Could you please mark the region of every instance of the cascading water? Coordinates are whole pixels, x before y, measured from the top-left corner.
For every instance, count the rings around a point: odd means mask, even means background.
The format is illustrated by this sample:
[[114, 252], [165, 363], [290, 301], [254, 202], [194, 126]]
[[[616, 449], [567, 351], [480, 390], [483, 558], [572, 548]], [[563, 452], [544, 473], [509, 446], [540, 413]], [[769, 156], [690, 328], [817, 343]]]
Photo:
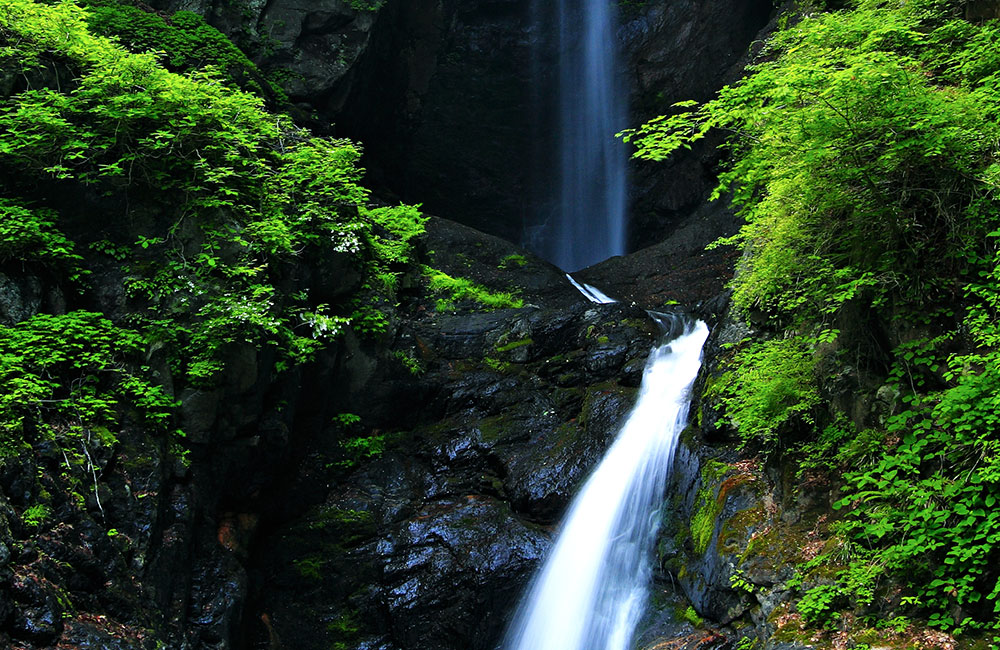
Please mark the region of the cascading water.
[[504, 650], [627, 650], [645, 606], [651, 572], [651, 552], [658, 528], [664, 488], [678, 438], [686, 422], [690, 390], [701, 364], [701, 349], [709, 333], [705, 324], [698, 320], [679, 337], [654, 349], [648, 360], [636, 404], [611, 448], [571, 505], [552, 550], [522, 602], [504, 641]]
[[571, 275], [566, 274], [566, 277], [574, 287], [590, 301], [597, 304], [607, 304], [617, 302], [599, 289], [589, 284], [577, 282]]
[[[626, 148], [614, 135], [629, 126], [625, 86], [617, 64], [618, 52], [616, 34], [617, 16], [616, 3], [606, 0], [557, 0], [555, 10], [558, 79], [557, 132], [558, 195], [534, 246], [545, 257], [565, 271], [574, 271], [625, 252], [626, 224]], [[549, 15], [539, 11], [536, 15]]]

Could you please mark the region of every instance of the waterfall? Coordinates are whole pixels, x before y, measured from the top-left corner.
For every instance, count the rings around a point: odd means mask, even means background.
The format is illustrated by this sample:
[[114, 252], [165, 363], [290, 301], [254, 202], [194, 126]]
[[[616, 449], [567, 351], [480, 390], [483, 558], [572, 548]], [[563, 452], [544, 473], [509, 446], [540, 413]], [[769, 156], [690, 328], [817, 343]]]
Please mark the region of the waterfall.
[[686, 423], [690, 390], [701, 364], [701, 349], [708, 334], [707, 326], [699, 320], [673, 341], [657, 346], [651, 353], [644, 372], [638, 400], [611, 447], [570, 507], [553, 547], [521, 603], [504, 641], [504, 650], [627, 650], [645, 607], [651, 573], [651, 554], [659, 524], [664, 488], [679, 435]]
[[575, 280], [570, 274], [564, 275], [576, 289], [590, 301], [597, 304], [607, 304], [617, 302], [599, 289], [589, 284], [584, 283], [582, 284]]
[[545, 257], [565, 271], [574, 271], [625, 252], [626, 214], [626, 148], [614, 135], [628, 126], [627, 95], [617, 62], [618, 52], [616, 33], [617, 17], [616, 3], [609, 0], [557, 0], [554, 14], [557, 55], [555, 142], [558, 152], [554, 161], [557, 171], [555, 200], [549, 207], [533, 246]]

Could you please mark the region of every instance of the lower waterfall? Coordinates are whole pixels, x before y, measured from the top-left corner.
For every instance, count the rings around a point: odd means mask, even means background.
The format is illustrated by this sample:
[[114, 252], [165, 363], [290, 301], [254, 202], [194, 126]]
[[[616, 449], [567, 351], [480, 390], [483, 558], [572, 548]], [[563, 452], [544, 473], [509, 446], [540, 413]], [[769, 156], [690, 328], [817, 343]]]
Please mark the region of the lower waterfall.
[[[627, 650], [646, 604], [651, 573], [651, 553], [658, 529], [665, 486], [679, 435], [686, 425], [691, 388], [701, 364], [701, 350], [708, 334], [707, 325], [700, 321], [686, 325], [684, 334], [653, 349], [646, 364], [637, 402], [606, 455], [571, 504], [552, 549], [519, 606], [502, 646], [506, 650]], [[674, 317], [653, 315], [666, 321]]]

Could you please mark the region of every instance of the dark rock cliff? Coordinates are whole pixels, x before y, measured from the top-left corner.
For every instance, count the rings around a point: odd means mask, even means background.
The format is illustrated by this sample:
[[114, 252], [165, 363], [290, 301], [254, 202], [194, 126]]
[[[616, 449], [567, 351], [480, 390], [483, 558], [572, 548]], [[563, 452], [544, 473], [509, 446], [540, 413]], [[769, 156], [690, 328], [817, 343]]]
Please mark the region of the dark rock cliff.
[[[656, 328], [642, 310], [620, 305], [595, 306], [583, 299], [552, 267], [501, 242], [455, 224], [431, 223], [427, 246], [436, 250], [435, 263], [450, 273], [463, 273], [495, 289], [518, 288], [529, 304], [519, 310], [436, 312], [432, 295], [413, 291], [399, 309], [405, 315], [385, 350], [363, 343], [335, 363], [330, 377], [358, 377], [357, 367], [372, 369], [359, 384], [332, 389], [337, 401], [362, 416], [358, 436], [379, 437], [386, 446], [369, 459], [343, 465], [335, 427], [316, 432], [304, 446], [281, 503], [256, 551], [257, 587], [248, 621], [253, 639], [280, 638], [283, 647], [326, 648], [339, 642], [350, 648], [494, 648], [510, 611], [547, 546], [553, 527], [575, 488], [612, 440], [616, 425], [629, 408]], [[419, 361], [418, 375], [409, 373], [398, 360], [406, 354]], [[508, 270], [503, 268], [512, 255], [520, 255]], [[475, 261], [460, 251], [476, 251]]]
[[[533, 207], [551, 186], [555, 123], [552, 106], [552, 58], [545, 33], [535, 24], [532, 0], [417, 0], [358, 3], [334, 0], [307, 3], [291, 0], [237, 4], [221, 0], [157, 0], [151, 4], [164, 10], [194, 9], [243, 46], [265, 73], [280, 81], [304, 120], [365, 144], [371, 180], [384, 191], [410, 202], [421, 202], [430, 211], [517, 243], [538, 218]], [[619, 37], [629, 92], [633, 127], [665, 111], [676, 101], [708, 98], [724, 84], [737, 79], [753, 45], [766, 28], [774, 6], [767, 0], [719, 0], [714, 2], [651, 0], [641, 3], [623, 3]], [[669, 165], [632, 164], [630, 251], [661, 241], [697, 210], [714, 184], [715, 153], [710, 142]]]

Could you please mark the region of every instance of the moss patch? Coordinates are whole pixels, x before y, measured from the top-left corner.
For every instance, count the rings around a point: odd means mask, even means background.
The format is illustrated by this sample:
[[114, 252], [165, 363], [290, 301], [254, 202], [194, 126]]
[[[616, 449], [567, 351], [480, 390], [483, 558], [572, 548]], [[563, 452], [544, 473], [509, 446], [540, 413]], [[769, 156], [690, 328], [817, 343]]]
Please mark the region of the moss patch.
[[480, 434], [480, 438], [483, 442], [490, 443], [499, 441], [509, 436], [513, 425], [513, 420], [508, 416], [501, 415], [482, 419], [478, 421], [477, 428]]
[[449, 311], [454, 310], [456, 301], [470, 300], [487, 309], [518, 308], [523, 307], [523, 301], [511, 292], [492, 292], [466, 278], [453, 277], [442, 271], [423, 265], [423, 273], [428, 280], [428, 285], [432, 292], [443, 295], [436, 303], [436, 308], [440, 311]]
[[522, 339], [510, 342], [503, 345], [499, 345], [495, 348], [497, 352], [501, 353], [510, 351], [522, 347], [533, 344], [533, 340], [529, 338]]
[[691, 518], [690, 527], [691, 536], [695, 550], [699, 554], [703, 554], [707, 549], [715, 528], [716, 522], [723, 509], [725, 494], [716, 487], [729, 469], [729, 465], [715, 460], [708, 460], [703, 465], [701, 471], [701, 487], [696, 498], [695, 513]]

